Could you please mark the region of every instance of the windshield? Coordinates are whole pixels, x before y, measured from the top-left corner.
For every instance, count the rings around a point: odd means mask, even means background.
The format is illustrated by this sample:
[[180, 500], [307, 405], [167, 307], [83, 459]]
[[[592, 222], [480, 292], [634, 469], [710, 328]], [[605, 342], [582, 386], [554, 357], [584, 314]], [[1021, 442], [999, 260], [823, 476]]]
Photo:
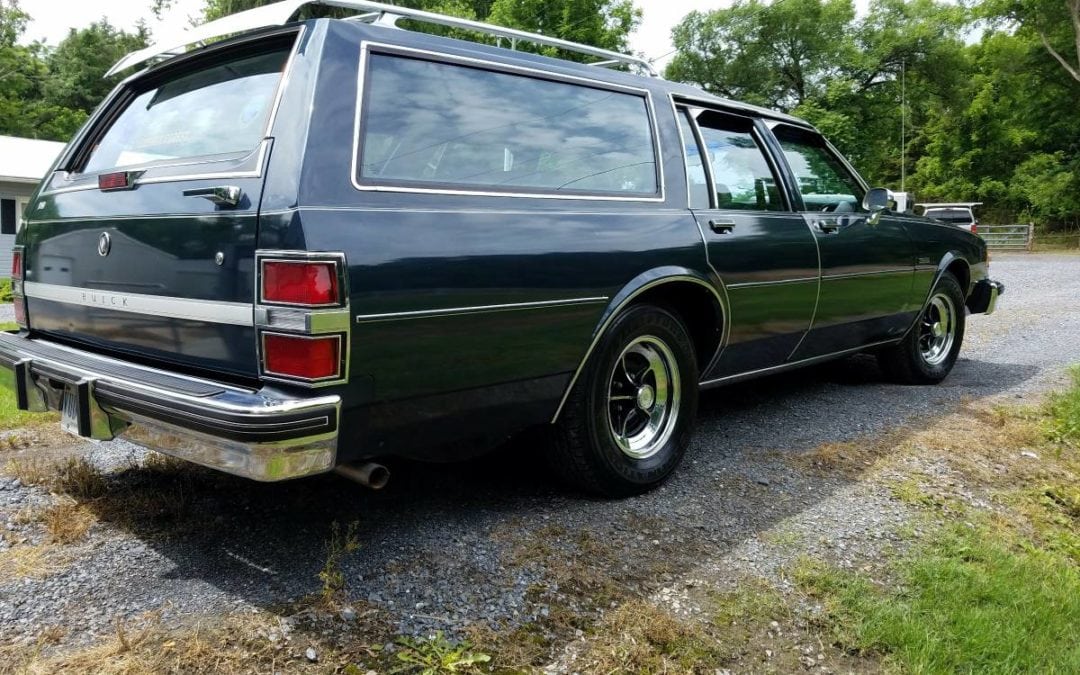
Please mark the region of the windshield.
[[209, 155], [245, 154], [254, 150], [264, 136], [266, 123], [289, 51], [287, 46], [275, 50], [214, 63], [210, 66], [161, 83], [154, 88], [138, 93], [99, 140], [91, 153], [84, 170], [89, 173], [158, 161]]

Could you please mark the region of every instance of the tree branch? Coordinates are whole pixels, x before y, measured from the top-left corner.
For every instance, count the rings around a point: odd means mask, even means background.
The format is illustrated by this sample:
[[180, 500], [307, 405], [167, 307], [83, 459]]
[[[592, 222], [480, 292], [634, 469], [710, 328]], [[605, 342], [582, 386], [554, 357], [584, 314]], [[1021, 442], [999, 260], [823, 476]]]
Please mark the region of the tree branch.
[[[1054, 49], [1043, 31], [1039, 29], [1038, 33], [1044, 47], [1077, 82], [1080, 82], [1080, 71], [1070, 63]], [[1078, 58], [1080, 58], [1080, 32], [1078, 32], [1077, 44], [1078, 48]]]

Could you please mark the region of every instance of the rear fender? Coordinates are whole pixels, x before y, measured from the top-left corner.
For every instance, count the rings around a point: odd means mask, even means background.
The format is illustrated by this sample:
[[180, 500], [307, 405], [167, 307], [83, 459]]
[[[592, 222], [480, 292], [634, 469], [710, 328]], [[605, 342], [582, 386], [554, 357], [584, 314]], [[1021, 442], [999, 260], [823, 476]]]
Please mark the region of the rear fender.
[[670, 283], [692, 283], [703, 287], [711, 292], [719, 308], [719, 316], [721, 324], [721, 337], [716, 349], [706, 366], [711, 366], [722, 351], [727, 342], [729, 329], [729, 309], [726, 290], [719, 279], [688, 268], [676, 266], [665, 266], [646, 271], [635, 277], [614, 295], [601, 315], [588, 348], [569, 382], [552, 419], [552, 424], [557, 421], [573, 388], [600, 340], [616, 317], [636, 299], [646, 292]]

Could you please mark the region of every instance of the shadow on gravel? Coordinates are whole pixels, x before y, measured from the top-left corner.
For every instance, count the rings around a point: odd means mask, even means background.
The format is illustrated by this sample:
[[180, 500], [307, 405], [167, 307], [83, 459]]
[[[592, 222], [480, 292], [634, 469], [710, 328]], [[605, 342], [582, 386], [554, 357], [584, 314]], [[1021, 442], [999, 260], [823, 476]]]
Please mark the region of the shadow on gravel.
[[668, 485], [648, 495], [621, 501], [589, 500], [554, 487], [537, 457], [538, 448], [518, 441], [477, 462], [437, 466], [395, 462], [389, 487], [376, 493], [331, 475], [284, 484], [259, 484], [191, 467], [160, 471], [133, 469], [114, 476], [109, 499], [131, 499], [129, 504], [108, 504], [107, 519], [129, 531], [162, 560], [137, 576], [121, 568], [95, 585], [152, 585], [153, 598], [223, 591], [227, 596], [272, 610], [317, 590], [331, 524], [358, 522], [359, 550], [344, 562], [347, 594], [385, 610], [404, 632], [460, 628], [475, 622], [496, 626], [547, 619], [560, 594], [597, 595], [591, 602], [571, 598], [569, 612], [590, 615], [625, 593], [641, 593], [675, 579], [678, 574], [819, 501], [850, 482], [841, 476], [807, 475], [782, 456], [807, 451], [822, 443], [846, 441], [948, 412], [963, 397], [980, 397], [1010, 388], [1033, 376], [1037, 368], [962, 360], [945, 386], [926, 388], [885, 385], [873, 360], [861, 357], [706, 393], [701, 403], [698, 432], [683, 467]]

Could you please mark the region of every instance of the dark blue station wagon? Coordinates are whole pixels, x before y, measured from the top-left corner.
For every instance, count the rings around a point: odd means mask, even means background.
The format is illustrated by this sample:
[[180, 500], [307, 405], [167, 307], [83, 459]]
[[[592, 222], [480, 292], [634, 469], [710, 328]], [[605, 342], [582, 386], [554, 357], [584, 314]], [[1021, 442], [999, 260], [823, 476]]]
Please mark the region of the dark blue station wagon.
[[[336, 470], [378, 487], [389, 475], [377, 460], [391, 455], [439, 462], [479, 453], [524, 430], [550, 429], [549, 459], [556, 472], [583, 489], [612, 496], [641, 492], [662, 482], [678, 465], [691, 436], [700, 390], [864, 351], [875, 351], [886, 374], [900, 382], [932, 384], [948, 376], [962, 344], [966, 313], [992, 312], [1002, 285], [989, 280], [986, 246], [969, 232], [891, 209], [888, 191], [869, 187], [816, 129], [797, 118], [717, 98], [694, 88], [626, 71], [648, 66], [636, 58], [512, 30], [363, 1], [304, 2], [289, 0], [193, 28], [182, 44], [162, 44], [127, 56], [113, 71], [153, 62], [121, 83], [68, 146], [29, 204], [13, 258], [19, 331], [0, 335], [0, 377], [25, 411], [60, 411], [64, 429], [91, 439], [125, 438], [168, 454], [249, 478], [273, 481]], [[529, 41], [598, 58], [589, 65], [397, 28], [400, 17], [511, 41]], [[309, 3], [353, 8], [355, 18], [291, 21]]]

